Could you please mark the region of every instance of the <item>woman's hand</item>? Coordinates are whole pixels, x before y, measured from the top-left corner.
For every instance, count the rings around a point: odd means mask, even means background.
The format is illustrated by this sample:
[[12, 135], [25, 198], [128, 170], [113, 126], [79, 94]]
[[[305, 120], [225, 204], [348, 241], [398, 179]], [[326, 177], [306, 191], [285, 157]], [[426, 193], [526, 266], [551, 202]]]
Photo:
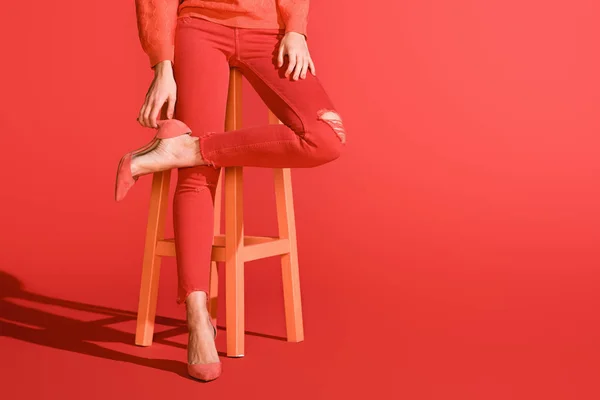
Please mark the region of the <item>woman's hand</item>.
[[293, 72], [292, 79], [296, 81], [299, 77], [305, 79], [308, 68], [314, 76], [316, 73], [315, 67], [308, 50], [305, 35], [295, 32], [287, 32], [281, 41], [278, 56], [278, 68], [282, 67], [284, 63], [284, 56], [287, 55], [289, 63], [285, 73], [286, 78], [290, 76]]
[[166, 117], [170, 120], [173, 116], [176, 98], [176, 84], [174, 78], [171, 61], [166, 60], [159, 63], [154, 67], [155, 75], [146, 95], [145, 101], [140, 111], [137, 120], [143, 127], [158, 128], [157, 120], [165, 102], [167, 105]]

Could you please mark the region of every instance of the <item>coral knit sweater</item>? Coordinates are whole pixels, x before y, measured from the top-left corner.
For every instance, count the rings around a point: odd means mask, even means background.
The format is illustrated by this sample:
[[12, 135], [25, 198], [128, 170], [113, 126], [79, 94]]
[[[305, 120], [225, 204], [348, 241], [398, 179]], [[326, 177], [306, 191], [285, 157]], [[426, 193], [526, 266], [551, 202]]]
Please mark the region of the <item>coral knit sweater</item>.
[[309, 5], [309, 0], [135, 0], [137, 23], [140, 41], [143, 49], [149, 58], [151, 67], [164, 60], [170, 60], [173, 64], [174, 50], [174, 37], [177, 18], [189, 15], [229, 26], [244, 28], [282, 29], [286, 32], [294, 31], [306, 35], [306, 30]]

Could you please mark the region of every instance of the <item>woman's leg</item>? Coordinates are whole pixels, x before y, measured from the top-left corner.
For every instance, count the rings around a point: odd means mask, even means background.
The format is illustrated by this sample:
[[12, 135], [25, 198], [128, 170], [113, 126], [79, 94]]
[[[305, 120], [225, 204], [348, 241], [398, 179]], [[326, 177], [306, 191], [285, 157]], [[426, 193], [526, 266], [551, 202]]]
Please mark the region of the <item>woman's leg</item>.
[[200, 152], [205, 162], [216, 167], [235, 166], [272, 167], [314, 167], [338, 158], [346, 140], [346, 136], [340, 116], [335, 111], [331, 101], [317, 77], [308, 73], [305, 79], [293, 81], [283, 75], [287, 65], [280, 68], [276, 68], [276, 55], [282, 35], [275, 30], [237, 29], [236, 31], [238, 38], [237, 52], [231, 61], [232, 65], [238, 67], [271, 111], [282, 121], [283, 125], [271, 125], [252, 127], [226, 132], [219, 129], [200, 138]]
[[[218, 362], [218, 355], [214, 346], [213, 331], [208, 318], [206, 304], [213, 237], [213, 211], [215, 190], [220, 170], [207, 166], [178, 168], [178, 177], [173, 202], [173, 219], [178, 277], [178, 303], [186, 302], [189, 331], [188, 362], [193, 363]], [[232, 50], [234, 43], [233, 29], [215, 24], [193, 24], [194, 20], [184, 19], [179, 21], [176, 33], [174, 69], [177, 93], [174, 117], [188, 125], [195, 139], [210, 130], [223, 130], [229, 78], [228, 52]]]
[[[173, 213], [178, 274], [179, 280], [178, 303], [186, 301], [190, 331], [188, 358], [191, 363], [213, 362], [218, 359], [206, 310], [206, 301], [213, 236], [213, 205], [215, 190], [221, 166], [294, 167], [312, 167], [328, 162], [338, 157], [346, 137], [341, 121], [319, 81], [309, 74], [305, 80], [293, 81], [283, 76], [284, 67], [278, 70], [275, 65], [275, 56], [282, 35], [273, 30], [236, 29], [191, 17], [179, 20], [176, 34], [174, 71], [178, 91], [174, 118], [182, 121], [189, 126], [194, 138], [198, 138], [193, 151], [200, 151], [209, 165], [179, 168], [177, 185], [173, 202]], [[228, 62], [240, 69], [267, 105], [284, 124], [270, 125], [223, 132], [229, 72]]]
[[[221, 69], [207, 51], [202, 51], [190, 40], [187, 52], [181, 43], [175, 52], [185, 52], [185, 63], [179, 62], [179, 70], [176, 74], [179, 92], [175, 118], [189, 125], [193, 135], [199, 138], [198, 149], [210, 165], [179, 169], [179, 177], [174, 206], [178, 264], [180, 276], [180, 302], [187, 296], [188, 324], [193, 327], [197, 320], [199, 326], [207, 320], [206, 299], [213, 234], [213, 200], [220, 166], [295, 167], [313, 167], [337, 159], [345, 140], [345, 132], [340, 118], [318, 79], [310, 74], [305, 80], [293, 81], [282, 76], [285, 68], [276, 69], [275, 56], [282, 35], [274, 31], [232, 29], [234, 46], [229, 60], [230, 64], [239, 68], [266, 104], [283, 123], [223, 132], [223, 128], [229, 68]], [[188, 355], [190, 362], [214, 362], [215, 350], [205, 323], [204, 336], [195, 335], [191, 328]], [[220, 29], [213, 23], [209, 28], [206, 21], [190, 19], [189, 24], [199, 29]], [[215, 103], [209, 103], [205, 94], [215, 90], [225, 85]], [[210, 81], [201, 78], [202, 71], [218, 69], [210, 73]], [[197, 54], [191, 57], [188, 52]]]

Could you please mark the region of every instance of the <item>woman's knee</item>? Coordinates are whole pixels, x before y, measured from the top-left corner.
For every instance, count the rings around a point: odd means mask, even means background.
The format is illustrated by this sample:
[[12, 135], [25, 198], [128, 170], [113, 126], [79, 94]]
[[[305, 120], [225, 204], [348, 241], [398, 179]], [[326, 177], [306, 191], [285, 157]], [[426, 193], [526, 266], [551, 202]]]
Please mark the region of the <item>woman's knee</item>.
[[341, 118], [339, 114], [332, 110], [326, 109], [322, 109], [317, 113], [317, 117], [319, 121], [326, 123], [335, 134], [341, 144], [346, 144], [346, 134], [344, 126]]
[[340, 115], [334, 111], [328, 110], [321, 110], [317, 115], [317, 121], [313, 127], [311, 137], [315, 150], [313, 155], [318, 165], [332, 161], [340, 157], [344, 146], [346, 142], [346, 133]]

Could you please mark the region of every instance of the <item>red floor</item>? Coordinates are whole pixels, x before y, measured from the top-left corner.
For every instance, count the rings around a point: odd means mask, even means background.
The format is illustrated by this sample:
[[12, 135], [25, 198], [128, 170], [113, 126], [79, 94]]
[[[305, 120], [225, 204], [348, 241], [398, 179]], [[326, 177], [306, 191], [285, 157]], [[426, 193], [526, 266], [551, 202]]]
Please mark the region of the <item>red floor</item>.
[[[331, 292], [321, 290], [319, 281], [303, 280], [304, 290], [313, 294], [304, 298], [306, 340], [302, 343], [287, 343], [282, 338], [284, 331], [281, 303], [277, 301], [279, 288], [266, 289], [250, 270], [248, 278], [248, 309], [246, 357], [239, 359], [224, 358], [224, 373], [219, 380], [204, 385], [185, 376], [185, 337], [181, 312], [166, 298], [174, 293], [171, 273], [164, 273], [159, 310], [156, 344], [149, 348], [134, 347], [134, 307], [137, 287], [126, 279], [113, 282], [114, 291], [103, 292], [111, 278], [102, 276], [91, 288], [78, 290], [54, 278], [48, 286], [49, 277], [26, 268], [15, 268], [0, 274], [0, 332], [2, 397], [6, 399], [152, 399], [216, 395], [220, 398], [281, 399], [358, 399], [363, 398], [410, 399], [598, 399], [600, 394], [597, 382], [599, 370], [599, 331], [595, 316], [598, 306], [595, 283], [582, 273], [554, 272], [552, 278], [539, 279], [512, 271], [501, 280], [490, 279], [475, 271], [466, 271], [454, 277], [441, 270], [425, 272], [410, 268], [401, 274], [404, 282], [393, 287], [386, 283], [357, 293], [352, 275]], [[219, 351], [224, 351], [224, 330], [218, 336]], [[531, 285], [538, 287], [535, 297], [528, 294]], [[264, 290], [264, 296], [255, 296], [257, 290]]]

